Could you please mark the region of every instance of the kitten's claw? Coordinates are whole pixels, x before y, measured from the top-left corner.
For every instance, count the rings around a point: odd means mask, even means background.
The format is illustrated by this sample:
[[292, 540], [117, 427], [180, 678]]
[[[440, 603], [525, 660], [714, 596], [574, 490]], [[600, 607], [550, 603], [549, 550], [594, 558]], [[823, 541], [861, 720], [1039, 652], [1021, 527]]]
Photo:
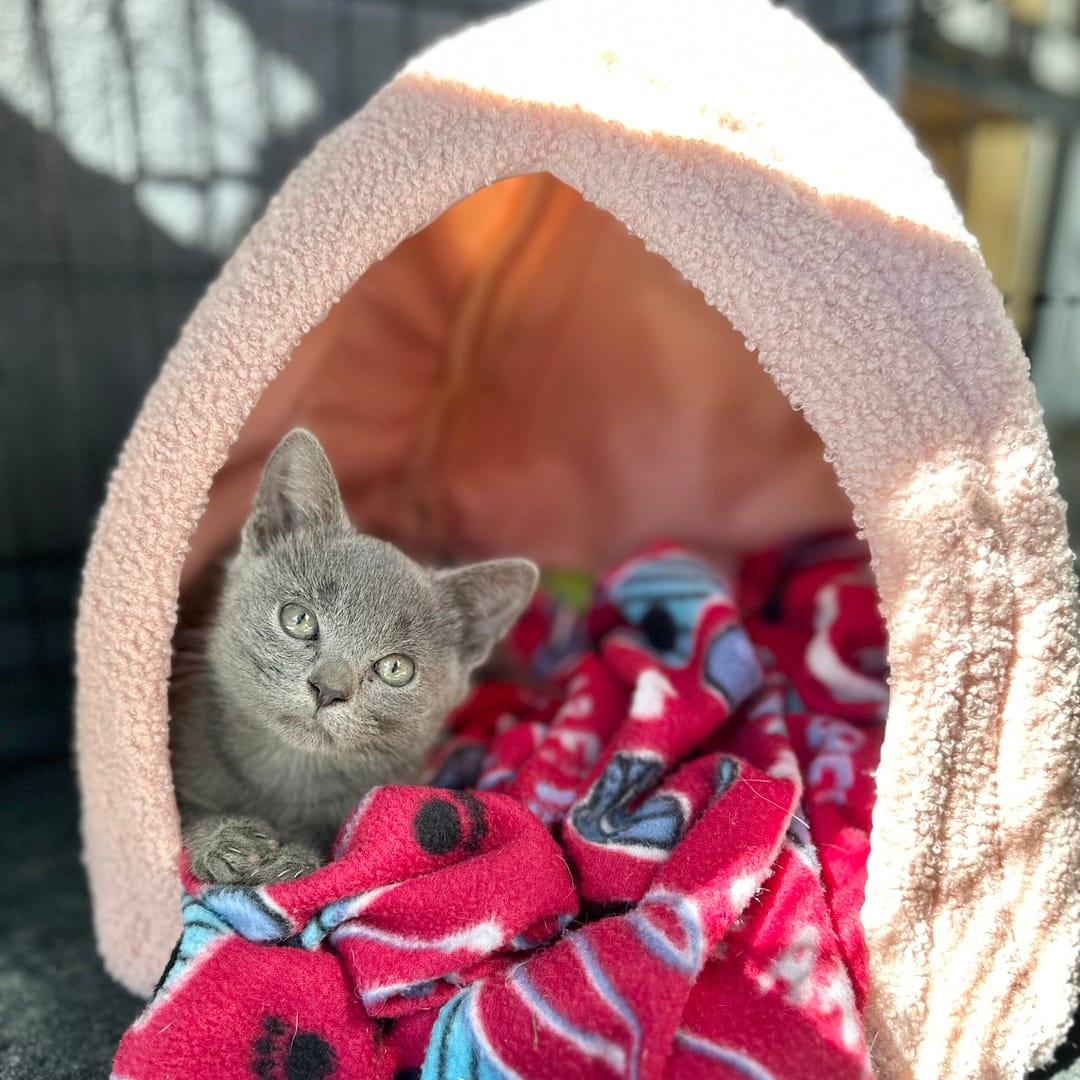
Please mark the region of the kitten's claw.
[[299, 844], [286, 844], [281, 847], [274, 857], [263, 864], [259, 869], [260, 879], [258, 883], [267, 884], [275, 881], [292, 880], [300, 877], [318, 868], [324, 861], [314, 850]]

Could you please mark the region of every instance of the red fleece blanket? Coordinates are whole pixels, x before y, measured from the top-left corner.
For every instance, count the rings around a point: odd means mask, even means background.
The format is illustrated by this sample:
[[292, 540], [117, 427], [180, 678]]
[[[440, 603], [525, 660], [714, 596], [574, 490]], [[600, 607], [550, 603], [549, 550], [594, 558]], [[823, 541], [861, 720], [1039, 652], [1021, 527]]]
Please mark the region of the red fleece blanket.
[[433, 759], [431, 786], [376, 788], [342, 827], [330, 865], [300, 880], [258, 888], [205, 885], [184, 869], [184, 933], [150, 1004], [119, 1045], [112, 1074], [117, 1080], [403, 1078], [624, 1077], [861, 1078], [871, 1075], [862, 1022], [867, 973], [860, 923], [873, 788], [886, 708], [883, 629], [863, 544], [835, 534], [749, 560], [732, 583], [706, 561], [673, 546], [654, 547], [605, 575], [585, 616], [546, 596], [537, 599], [512, 636], [541, 689], [485, 683], [457, 713]]

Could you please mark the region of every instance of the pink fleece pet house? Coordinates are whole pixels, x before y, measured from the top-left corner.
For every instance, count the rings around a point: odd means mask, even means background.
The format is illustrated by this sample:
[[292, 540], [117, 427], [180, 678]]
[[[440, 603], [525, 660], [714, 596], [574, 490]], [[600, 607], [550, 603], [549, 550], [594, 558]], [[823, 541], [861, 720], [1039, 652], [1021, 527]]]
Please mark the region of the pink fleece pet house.
[[268, 449], [294, 424], [310, 425], [324, 441], [357, 521], [424, 557], [528, 553], [549, 566], [601, 567], [660, 535], [718, 553], [751, 550], [815, 528], [856, 523], [869, 541], [890, 637], [891, 705], [881, 767], [863, 920], [872, 967], [867, 1029], [880, 1077], [1012, 1077], [1053, 1054], [1076, 1004], [1080, 939], [1077, 601], [1062, 507], [1026, 360], [972, 237], [903, 125], [845, 61], [792, 16], [759, 1], [548, 0], [453, 36], [422, 55], [297, 168], [196, 309], [146, 401], [116, 468], [88, 559], [78, 623], [78, 752], [85, 847], [99, 946], [110, 973], [138, 993], [151, 990], [179, 933], [178, 821], [169, 768], [167, 688], [178, 599], [236, 538]]

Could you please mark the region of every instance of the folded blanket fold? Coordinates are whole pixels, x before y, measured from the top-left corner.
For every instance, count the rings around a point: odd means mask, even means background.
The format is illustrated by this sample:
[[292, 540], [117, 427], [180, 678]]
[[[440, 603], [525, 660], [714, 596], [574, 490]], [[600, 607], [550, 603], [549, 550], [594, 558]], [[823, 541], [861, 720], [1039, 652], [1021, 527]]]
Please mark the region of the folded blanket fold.
[[414, 1068], [427, 1080], [459, 1077], [868, 1077], [872, 1071], [861, 1016], [867, 993], [867, 955], [859, 923], [876, 764], [885, 711], [882, 629], [864, 547], [850, 537], [828, 536], [748, 561], [733, 585], [703, 559], [672, 546], [655, 546], [604, 576], [588, 613], [567, 633], [567, 611], [541, 596], [514, 634], [517, 646], [545, 679], [542, 690], [489, 682], [459, 710], [431, 763], [431, 786], [377, 788], [361, 802], [337, 836], [332, 863], [303, 879], [257, 888], [208, 885], [183, 868], [184, 933], [151, 1002], [118, 1047], [115, 1080], [201, 1077], [393, 1077]]

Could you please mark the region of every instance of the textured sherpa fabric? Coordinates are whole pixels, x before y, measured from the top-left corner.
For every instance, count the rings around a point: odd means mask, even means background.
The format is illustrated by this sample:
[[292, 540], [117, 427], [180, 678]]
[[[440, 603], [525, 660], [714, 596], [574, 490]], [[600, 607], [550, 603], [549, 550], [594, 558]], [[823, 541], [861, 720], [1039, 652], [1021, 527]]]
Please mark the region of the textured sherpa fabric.
[[[611, 215], [727, 318], [817, 434], [869, 543], [889, 632], [893, 698], [883, 750], [863, 920], [871, 962], [867, 1030], [880, 1077], [1009, 1077], [1050, 1056], [1076, 1003], [1075, 959], [1080, 945], [1077, 608], [1062, 508], [1025, 358], [988, 273], [948, 196], [898, 120], [847, 64], [790, 15], [757, 1], [550, 0], [456, 36], [421, 57], [301, 164], [196, 310], [143, 408], [114, 475], [87, 563], [78, 628], [78, 747], [85, 847], [99, 944], [109, 970], [128, 986], [149, 992], [179, 932], [178, 823], [168, 763], [167, 680], [181, 571], [216, 475], [236, 448], [269, 446], [292, 408], [278, 385], [311, 392], [328, 372], [312, 361], [323, 328], [366, 281], [372, 310], [387, 311], [386, 267], [448, 209], [501, 178], [547, 172]], [[418, 426], [396, 414], [381, 428], [353, 423], [356, 460], [389, 462]], [[639, 293], [604, 326], [635, 325], [660, 294]], [[692, 381], [703, 399], [740, 367], [734, 358]], [[440, 337], [443, 324], [417, 317], [399, 331], [411, 343]], [[656, 340], [686, 338], [684, 321], [652, 309]], [[679, 488], [680, 473], [642, 478], [643, 491]], [[413, 284], [430, 294], [445, 262], [433, 261]], [[550, 534], [577, 521], [546, 511], [537, 528]], [[458, 530], [485, 518], [460, 495]], [[758, 506], [757, 520], [783, 517], [788, 498]], [[352, 378], [380, 360], [375, 353], [349, 358]], [[626, 378], [635, 377], [640, 340], [627, 342]], [[599, 278], [615, 282], [630, 266], [610, 259]], [[615, 458], [635, 439], [625, 433], [603, 446]], [[604, 489], [580, 503], [608, 513]], [[329, 387], [329, 405], [348, 412], [346, 395]], [[234, 533], [246, 509], [218, 514]], [[210, 509], [230, 490], [227, 468]], [[371, 401], [394, 377], [384, 366]], [[517, 424], [529, 436], [527, 394]], [[710, 456], [704, 441], [685, 467]], [[262, 433], [244, 424], [255, 409]]]

